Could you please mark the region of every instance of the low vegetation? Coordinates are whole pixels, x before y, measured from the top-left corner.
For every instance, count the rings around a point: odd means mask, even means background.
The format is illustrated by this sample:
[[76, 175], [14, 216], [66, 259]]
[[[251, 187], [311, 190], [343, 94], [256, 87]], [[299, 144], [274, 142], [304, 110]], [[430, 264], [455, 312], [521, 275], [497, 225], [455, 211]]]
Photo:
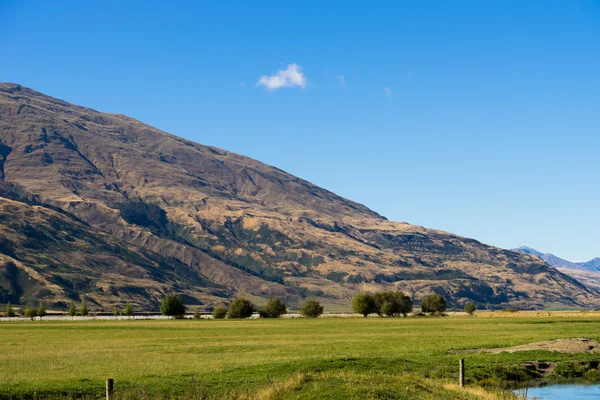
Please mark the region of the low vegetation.
[[15, 313], [10, 302], [7, 303], [7, 304], [5, 313], [6, 317], [10, 318], [15, 316]]
[[388, 292], [377, 292], [373, 294], [363, 293], [356, 296], [353, 301], [352, 305], [353, 311], [366, 317], [370, 314], [375, 313], [379, 315], [384, 315], [390, 317], [402, 315], [405, 316], [413, 311], [413, 303], [411, 298], [400, 292], [386, 291]]
[[441, 295], [437, 294], [433, 294], [426, 296], [422, 299], [421, 308], [423, 313], [429, 313], [433, 314], [438, 313], [443, 313], [446, 309], [447, 306], [446, 301]]
[[163, 315], [167, 316], [176, 317], [180, 317], [184, 315], [186, 311], [186, 307], [181, 297], [176, 295], [166, 295], [161, 302], [160, 306], [160, 310]]
[[228, 318], [234, 318], [238, 319], [243, 318], [248, 318], [252, 316], [256, 309], [256, 307], [253, 303], [246, 299], [242, 298], [238, 298], [233, 300], [228, 309]]
[[40, 299], [39, 305], [37, 309], [37, 314], [40, 318], [41, 320], [45, 315], [46, 317], [47, 313], [45, 305], [43, 301], [41, 300]]
[[212, 314], [214, 319], [224, 319], [227, 315], [227, 308], [226, 308], [222, 306], [216, 306], [214, 309]]
[[[480, 312], [477, 318], [460, 317], [434, 318], [323, 318], [194, 321], [190, 320], [135, 321], [87, 321], [3, 322], [0, 331], [0, 353], [5, 361], [0, 369], [0, 397], [26, 398], [58, 398], [62, 396], [97, 398], [102, 396], [105, 378], [114, 377], [118, 399], [195, 398], [257, 399], [379, 398], [412, 399], [511, 399], [509, 394], [496, 396], [488, 393], [537, 379], [598, 379], [597, 354], [568, 354], [536, 350], [497, 354], [483, 353], [453, 354], [454, 350], [507, 347], [560, 338], [585, 337], [599, 341], [600, 317], [598, 313], [521, 313], [513, 314]], [[555, 372], [545, 377], [525, 365], [534, 359], [556, 364]], [[467, 390], [461, 390], [456, 386], [459, 358], [465, 358]]]
[[307, 300], [303, 305], [300, 312], [302, 316], [309, 318], [316, 318], [323, 314], [324, 308], [318, 301], [312, 300]]
[[123, 314], [129, 317], [132, 317], [134, 314], [133, 308], [131, 304], [128, 302], [127, 301], [125, 308], [123, 312]]
[[465, 305], [464, 310], [468, 315], [473, 315], [477, 309], [476, 305], [474, 302], [470, 302]]
[[283, 315], [287, 313], [287, 309], [285, 304], [280, 300], [276, 298], [272, 298], [267, 301], [267, 303], [260, 309], [259, 313], [261, 318], [278, 318]]

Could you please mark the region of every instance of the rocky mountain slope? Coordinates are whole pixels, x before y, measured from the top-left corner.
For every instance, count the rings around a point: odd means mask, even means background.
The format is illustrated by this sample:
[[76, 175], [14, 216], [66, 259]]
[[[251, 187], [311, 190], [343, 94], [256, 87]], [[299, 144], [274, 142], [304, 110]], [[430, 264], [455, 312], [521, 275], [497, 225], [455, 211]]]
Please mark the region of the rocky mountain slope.
[[433, 291], [443, 294], [456, 305], [472, 300], [482, 305], [532, 307], [550, 305], [597, 306], [599, 294], [544, 263], [537, 257], [500, 249], [448, 233], [397, 222], [391, 222], [362, 205], [343, 198], [278, 169], [243, 156], [176, 137], [122, 115], [102, 113], [58, 100], [15, 84], [0, 85], [0, 301], [26, 302], [43, 297], [47, 302], [62, 303], [84, 296], [95, 307], [109, 307], [129, 300], [142, 307], [153, 309], [164, 292], [184, 293], [187, 302], [207, 309], [238, 294], [260, 302], [271, 296], [284, 297], [292, 306], [308, 296], [345, 306], [356, 292], [399, 288], [418, 300]]

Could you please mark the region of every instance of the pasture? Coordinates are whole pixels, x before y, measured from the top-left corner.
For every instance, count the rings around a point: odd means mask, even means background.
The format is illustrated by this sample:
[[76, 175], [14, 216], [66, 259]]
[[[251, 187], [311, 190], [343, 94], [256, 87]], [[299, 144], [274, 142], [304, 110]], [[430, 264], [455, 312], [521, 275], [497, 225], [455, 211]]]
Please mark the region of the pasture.
[[[0, 323], [0, 398], [84, 398], [101, 398], [106, 378], [114, 378], [117, 398], [309, 398], [329, 398], [444, 399], [511, 398], [507, 394], [494, 397], [478, 387], [486, 385], [495, 392], [502, 383], [498, 371], [532, 360], [572, 363], [598, 360], [598, 354], [563, 354], [545, 351], [492, 354], [452, 354], [448, 351], [464, 349], [506, 347], [553, 339], [583, 337], [600, 341], [600, 319], [597, 313], [481, 313], [477, 317], [413, 318], [329, 318], [307, 319], [109, 321], [30, 321]], [[468, 391], [456, 388], [459, 358], [465, 358]]]

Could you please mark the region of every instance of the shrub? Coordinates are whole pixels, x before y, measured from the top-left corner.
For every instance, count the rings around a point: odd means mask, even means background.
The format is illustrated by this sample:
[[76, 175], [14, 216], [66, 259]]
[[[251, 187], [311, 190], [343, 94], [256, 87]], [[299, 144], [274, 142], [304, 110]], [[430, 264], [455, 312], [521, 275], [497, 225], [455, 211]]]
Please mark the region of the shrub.
[[201, 319], [201, 315], [199, 311], [200, 310], [195, 310], [193, 315], [193, 319], [197, 320]]
[[73, 317], [77, 314], [77, 310], [75, 305], [73, 301], [71, 301], [69, 305], [68, 315], [72, 317]]
[[134, 312], [132, 307], [130, 303], [128, 302], [127, 301], [125, 308], [123, 312], [126, 316], [131, 317], [134, 315]]
[[271, 298], [259, 312], [262, 318], [278, 318], [282, 315], [288, 313], [285, 304], [280, 300], [276, 298]]
[[120, 316], [121, 314], [121, 312], [117, 306], [115, 306], [113, 313], [114, 316]]
[[235, 298], [229, 307], [228, 314], [228, 318], [247, 318], [251, 317], [255, 310], [256, 309], [253, 303], [246, 299], [242, 298]]
[[47, 315], [46, 309], [44, 304], [42, 300], [40, 300], [39, 305], [37, 310], [37, 314], [40, 318], [41, 319], [45, 316]]
[[355, 296], [352, 303], [352, 308], [353, 312], [363, 315], [365, 318], [370, 314], [378, 311], [376, 308], [374, 298], [370, 294], [362, 293]]
[[303, 305], [301, 309], [301, 314], [305, 317], [312, 318], [316, 318], [320, 316], [323, 312], [324, 311], [324, 307], [317, 301], [313, 300], [307, 300]]
[[475, 312], [477, 308], [475, 304], [476, 303], [470, 302], [465, 305], [464, 310], [468, 315], [473, 315]]
[[404, 295], [404, 293], [399, 291], [395, 292], [389, 291], [391, 292], [378, 292], [373, 295], [376, 311], [379, 315], [396, 316], [401, 314], [405, 316], [413, 310], [413, 304], [412, 299], [408, 296]]
[[15, 313], [10, 302], [8, 302], [6, 308], [6, 317], [10, 318], [15, 316]]
[[168, 316], [176, 317], [184, 315], [186, 311], [186, 307], [183, 302], [183, 300], [180, 296], [174, 295], [166, 295], [161, 302], [160, 306], [160, 310], [163, 315]]
[[421, 308], [424, 313], [434, 313], [438, 312], [441, 313], [446, 310], [446, 301], [443, 297], [438, 294], [430, 294], [432, 295], [425, 296], [422, 301]]
[[37, 309], [28, 307], [26, 307], [24, 313], [25, 317], [30, 318], [32, 321], [37, 315]]
[[216, 319], [223, 319], [225, 318], [227, 314], [227, 310], [225, 307], [221, 306], [218, 306], [214, 308], [213, 313], [213, 318]]
[[80, 315], [83, 316], [87, 316], [89, 314], [86, 301], [87, 300], [83, 299], [82, 306], [81, 305]]
[[558, 363], [554, 371], [555, 374], [561, 377], [566, 378], [576, 378], [584, 376], [588, 369], [586, 365], [578, 363], [572, 362], [565, 362], [561, 363]]

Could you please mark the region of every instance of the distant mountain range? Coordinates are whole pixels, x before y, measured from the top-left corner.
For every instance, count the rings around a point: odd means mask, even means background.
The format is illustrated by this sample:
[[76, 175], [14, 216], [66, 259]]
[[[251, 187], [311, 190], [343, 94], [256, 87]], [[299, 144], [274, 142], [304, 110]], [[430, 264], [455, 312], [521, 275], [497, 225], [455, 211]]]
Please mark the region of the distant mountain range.
[[543, 253], [527, 246], [523, 246], [513, 250], [519, 252], [528, 254], [536, 256], [542, 259], [548, 263], [548, 264], [557, 268], [563, 268], [586, 271], [596, 272], [600, 272], [600, 257], [599, 257], [587, 262], [574, 262], [563, 259], [553, 254], [549, 253]]

